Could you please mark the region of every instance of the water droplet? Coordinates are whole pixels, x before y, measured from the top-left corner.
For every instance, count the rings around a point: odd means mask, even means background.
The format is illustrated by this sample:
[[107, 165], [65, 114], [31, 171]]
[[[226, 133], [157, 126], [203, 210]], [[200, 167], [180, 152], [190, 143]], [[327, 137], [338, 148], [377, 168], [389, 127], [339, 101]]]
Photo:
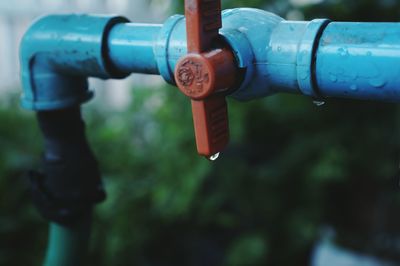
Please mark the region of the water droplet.
[[337, 50], [340, 55], [343, 56], [348, 56], [349, 54], [348, 50], [346, 49], [348, 48], [342, 48], [344, 47], [340, 48]]
[[309, 77], [309, 73], [305, 71], [303, 71], [300, 76], [301, 79], [304, 80], [305, 80]]
[[386, 81], [384, 79], [380, 78], [374, 78], [376, 79], [371, 79], [369, 82], [370, 85], [376, 88], [381, 88], [385, 86], [386, 85]]
[[280, 46], [279, 45], [277, 49], [280, 53], [282, 51], [282, 47]]
[[354, 84], [350, 86], [350, 89], [353, 91], [357, 91], [358, 89], [357, 85]]
[[337, 76], [333, 74], [330, 74], [330, 80], [334, 83], [336, 83], [338, 80]]
[[213, 155], [208, 158], [210, 161], [215, 161], [219, 158], [220, 154], [221, 153], [217, 153]]
[[325, 105], [325, 101], [319, 100], [314, 100], [313, 103], [315, 105], [318, 107], [320, 107], [324, 105]]

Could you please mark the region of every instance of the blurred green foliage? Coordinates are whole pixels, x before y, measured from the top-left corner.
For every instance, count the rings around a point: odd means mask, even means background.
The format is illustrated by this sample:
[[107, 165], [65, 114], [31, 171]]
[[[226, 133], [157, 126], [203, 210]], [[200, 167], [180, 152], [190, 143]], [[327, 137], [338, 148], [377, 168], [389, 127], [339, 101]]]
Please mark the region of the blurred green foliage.
[[[212, 163], [196, 156], [189, 101], [173, 87], [143, 88], [138, 85], [132, 89], [132, 104], [125, 111], [107, 111], [93, 103], [84, 108], [90, 140], [99, 159], [108, 194], [107, 201], [97, 206], [90, 254], [89, 265], [307, 265], [312, 248], [318, 238], [321, 226], [331, 225], [338, 231], [338, 242], [354, 249], [396, 259], [394, 246], [378, 244], [383, 235], [400, 236], [396, 225], [400, 219], [396, 213], [400, 200], [398, 195], [399, 131], [399, 108], [393, 104], [330, 99], [325, 106], [316, 107], [309, 98], [296, 95], [279, 95], [246, 103], [229, 102], [232, 139], [228, 149], [217, 162]], [[45, 248], [46, 226], [30, 204], [24, 172], [38, 164], [41, 147], [41, 139], [32, 113], [21, 111], [15, 98], [1, 102], [0, 113], [0, 205], [0, 265], [39, 265]], [[336, 20], [396, 21], [400, 13], [400, 4], [396, 1], [325, 1], [321, 4], [301, 7], [293, 5], [294, 1], [223, 1], [225, 8], [240, 6], [262, 7], [277, 12], [284, 17], [292, 10], [302, 11], [305, 18], [326, 17]], [[175, 1], [181, 10], [183, 1]]]
[[[16, 103], [16, 98], [1, 99], [0, 104], [0, 184], [0, 265], [30, 265], [33, 263], [37, 263], [43, 259], [46, 234], [46, 226], [31, 204], [29, 195], [27, 191], [27, 185], [28, 181], [25, 176], [26, 170], [34, 167], [37, 161], [39, 153], [41, 147], [40, 142], [41, 137], [36, 126], [33, 114], [21, 110]], [[37, 243], [37, 245], [32, 245], [32, 243]]]

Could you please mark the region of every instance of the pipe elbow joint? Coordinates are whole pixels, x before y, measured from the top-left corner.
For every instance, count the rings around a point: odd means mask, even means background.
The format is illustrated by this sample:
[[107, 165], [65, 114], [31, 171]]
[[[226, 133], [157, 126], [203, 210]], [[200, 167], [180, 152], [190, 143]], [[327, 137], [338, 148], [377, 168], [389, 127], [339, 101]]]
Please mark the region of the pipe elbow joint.
[[93, 92], [89, 91], [87, 77], [95, 77], [104, 79], [113, 78], [123, 78], [127, 74], [117, 72], [108, 58], [107, 36], [110, 30], [115, 24], [129, 22], [125, 17], [114, 16], [70, 15], [51, 15], [37, 19], [25, 34], [21, 42], [20, 51], [21, 76], [23, 88], [21, 103], [24, 108], [38, 111], [62, 109], [82, 104], [93, 97]]

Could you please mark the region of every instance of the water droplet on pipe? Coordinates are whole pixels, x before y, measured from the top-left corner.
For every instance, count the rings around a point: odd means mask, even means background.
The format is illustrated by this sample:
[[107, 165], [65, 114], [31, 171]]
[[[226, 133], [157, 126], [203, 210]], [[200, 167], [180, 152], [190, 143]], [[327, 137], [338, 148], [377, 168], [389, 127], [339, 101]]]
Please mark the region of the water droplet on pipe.
[[324, 105], [325, 103], [325, 101], [318, 100], [314, 100], [313, 102], [315, 106], [316, 105], [318, 107], [320, 107]]
[[355, 91], [359, 90], [358, 89], [358, 86], [356, 85], [351, 85], [350, 88], [350, 90]]

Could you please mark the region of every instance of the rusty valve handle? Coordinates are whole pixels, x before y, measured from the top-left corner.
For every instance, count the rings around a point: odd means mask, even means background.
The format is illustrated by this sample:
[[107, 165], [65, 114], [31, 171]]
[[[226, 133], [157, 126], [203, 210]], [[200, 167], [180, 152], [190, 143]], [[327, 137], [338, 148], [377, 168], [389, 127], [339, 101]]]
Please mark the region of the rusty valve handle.
[[175, 79], [180, 90], [187, 96], [191, 98], [193, 118], [196, 140], [197, 150], [199, 154], [212, 159], [218, 156], [219, 152], [224, 149], [229, 140], [229, 128], [227, 108], [224, 92], [233, 87], [235, 83], [237, 71], [233, 54], [228, 48], [223, 46], [219, 39], [219, 30], [222, 26], [221, 9], [221, 4], [220, 0], [185, 0], [185, 10], [187, 34], [187, 40], [188, 54], [179, 60], [175, 72]]

